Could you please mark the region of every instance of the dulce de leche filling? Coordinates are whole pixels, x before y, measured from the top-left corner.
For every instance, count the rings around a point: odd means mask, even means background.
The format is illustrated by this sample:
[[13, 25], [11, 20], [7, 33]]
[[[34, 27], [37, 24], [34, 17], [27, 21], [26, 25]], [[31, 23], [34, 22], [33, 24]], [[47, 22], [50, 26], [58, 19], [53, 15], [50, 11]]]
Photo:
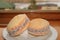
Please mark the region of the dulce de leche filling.
[[34, 35], [35, 34], [36, 34], [40, 35], [38, 34], [42, 35], [44, 33], [48, 33], [50, 29], [48, 28], [50, 27], [46, 27], [42, 29], [36, 29], [38, 30], [30, 28], [27, 30]]

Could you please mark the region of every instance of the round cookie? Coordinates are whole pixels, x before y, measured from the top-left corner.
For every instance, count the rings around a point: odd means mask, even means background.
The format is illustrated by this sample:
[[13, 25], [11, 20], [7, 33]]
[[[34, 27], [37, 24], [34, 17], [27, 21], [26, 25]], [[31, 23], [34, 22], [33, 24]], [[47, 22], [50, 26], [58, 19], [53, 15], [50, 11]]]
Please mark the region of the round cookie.
[[30, 22], [29, 24], [30, 21], [28, 17], [24, 14], [20, 14], [16, 16], [12, 18], [12, 19], [7, 26], [7, 30], [10, 36], [17, 36], [24, 32], [29, 26]]
[[46, 35], [50, 32], [49, 23], [47, 20], [39, 18], [37, 18], [32, 20], [31, 19], [30, 25], [28, 29], [29, 34], [31, 34], [35, 36], [41, 36]]

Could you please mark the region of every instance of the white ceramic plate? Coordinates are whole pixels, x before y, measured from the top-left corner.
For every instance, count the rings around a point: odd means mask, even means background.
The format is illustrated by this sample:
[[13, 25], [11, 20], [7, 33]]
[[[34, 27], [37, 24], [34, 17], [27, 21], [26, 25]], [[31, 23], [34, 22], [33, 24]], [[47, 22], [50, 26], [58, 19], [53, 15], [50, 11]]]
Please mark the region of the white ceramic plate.
[[[53, 28], [53, 27], [50, 26], [50, 30], [51, 30], [52, 34], [48, 37], [48, 35], [47, 36], [44, 36], [42, 37], [40, 36], [40, 37], [33, 37], [33, 38], [31, 38], [31, 35], [29, 35], [27, 30], [22, 33], [20, 36], [17, 37], [11, 37], [11, 36], [10, 37], [7, 31], [6, 28], [3, 30], [3, 35], [2, 35], [6, 40], [43, 40], [44, 39], [44, 40], [56, 40], [57, 39], [58, 33], [57, 33], [56, 29]], [[47, 37], [48, 37], [48, 38]], [[45, 39], [46, 38], [46, 39]]]

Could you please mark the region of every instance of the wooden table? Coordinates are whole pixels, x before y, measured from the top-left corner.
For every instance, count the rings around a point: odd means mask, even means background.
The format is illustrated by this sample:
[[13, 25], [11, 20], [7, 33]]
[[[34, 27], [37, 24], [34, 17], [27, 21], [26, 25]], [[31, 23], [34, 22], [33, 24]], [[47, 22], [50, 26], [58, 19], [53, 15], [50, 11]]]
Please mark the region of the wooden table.
[[[56, 29], [58, 33], [58, 37], [57, 40], [60, 40], [60, 21], [50, 21], [50, 24]], [[5, 27], [0, 26], [0, 40], [4, 40], [2, 36], [2, 32]]]

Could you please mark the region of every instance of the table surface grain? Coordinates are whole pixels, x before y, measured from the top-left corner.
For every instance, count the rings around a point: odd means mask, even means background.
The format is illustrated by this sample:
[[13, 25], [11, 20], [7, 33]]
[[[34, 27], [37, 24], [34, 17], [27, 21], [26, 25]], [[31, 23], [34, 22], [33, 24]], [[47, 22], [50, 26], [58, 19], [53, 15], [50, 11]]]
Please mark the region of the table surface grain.
[[[50, 25], [52, 26], [57, 30], [58, 34], [57, 40], [60, 40], [60, 21], [50, 21]], [[4, 40], [4, 38], [2, 36], [2, 32], [5, 27], [1, 27], [0, 25], [0, 40]]]

